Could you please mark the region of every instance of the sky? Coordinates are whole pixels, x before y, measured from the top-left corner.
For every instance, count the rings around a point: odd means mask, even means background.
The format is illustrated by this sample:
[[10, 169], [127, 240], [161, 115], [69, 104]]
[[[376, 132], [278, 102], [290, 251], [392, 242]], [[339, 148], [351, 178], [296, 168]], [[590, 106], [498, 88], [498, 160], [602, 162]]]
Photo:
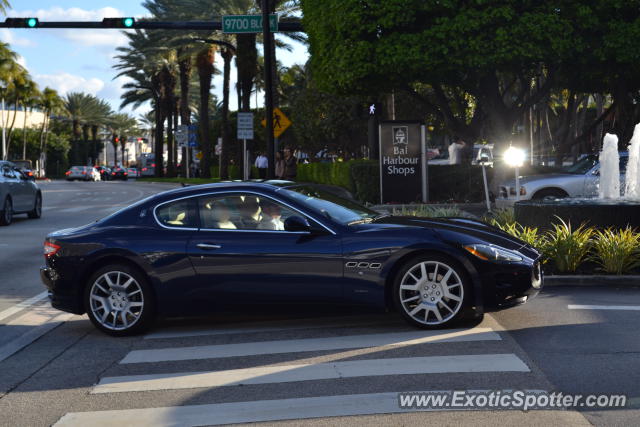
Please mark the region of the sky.
[[[10, 44], [11, 48], [19, 54], [19, 61], [30, 73], [41, 89], [47, 86], [57, 90], [61, 95], [71, 92], [82, 91], [95, 95], [109, 102], [115, 111], [119, 110], [120, 96], [123, 92], [122, 84], [126, 82], [126, 78], [116, 78], [117, 71], [113, 69], [117, 47], [126, 45], [126, 37], [118, 30], [58, 29], [14, 29], [0, 28], [0, 40]], [[139, 1], [129, 0], [93, 1], [67, 0], [9, 0], [13, 8], [7, 12], [7, 17], [36, 17], [41, 20], [58, 21], [91, 20], [101, 20], [105, 17], [133, 16], [140, 18], [148, 14]], [[286, 66], [306, 62], [308, 54], [305, 46], [296, 42], [286, 41], [293, 46], [293, 52], [279, 50], [277, 55], [279, 60]], [[237, 102], [235, 88], [235, 67], [232, 65], [230, 99], [230, 109], [237, 109]], [[212, 92], [222, 99], [222, 75], [214, 76]], [[137, 115], [145, 113], [150, 107], [146, 105], [134, 111], [127, 107], [124, 111]], [[222, 59], [216, 55], [216, 66], [222, 70]], [[263, 102], [262, 96], [258, 97], [259, 104]]]

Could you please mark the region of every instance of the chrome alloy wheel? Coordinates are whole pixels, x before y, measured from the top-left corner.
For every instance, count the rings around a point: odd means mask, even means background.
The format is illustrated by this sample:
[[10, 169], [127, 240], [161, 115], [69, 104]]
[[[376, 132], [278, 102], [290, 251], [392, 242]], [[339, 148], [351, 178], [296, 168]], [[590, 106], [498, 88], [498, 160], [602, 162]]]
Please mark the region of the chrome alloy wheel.
[[99, 276], [93, 284], [90, 293], [90, 308], [95, 319], [104, 327], [110, 330], [122, 331], [130, 328], [137, 323], [143, 313], [144, 305], [144, 299], [142, 289], [139, 283], [131, 276], [125, 272], [117, 271], [111, 271]]
[[424, 261], [413, 266], [406, 272], [400, 284], [399, 295], [402, 307], [408, 315], [418, 322], [427, 325], [438, 325], [446, 323], [460, 311], [464, 298], [464, 288], [460, 277], [453, 268], [439, 261]]

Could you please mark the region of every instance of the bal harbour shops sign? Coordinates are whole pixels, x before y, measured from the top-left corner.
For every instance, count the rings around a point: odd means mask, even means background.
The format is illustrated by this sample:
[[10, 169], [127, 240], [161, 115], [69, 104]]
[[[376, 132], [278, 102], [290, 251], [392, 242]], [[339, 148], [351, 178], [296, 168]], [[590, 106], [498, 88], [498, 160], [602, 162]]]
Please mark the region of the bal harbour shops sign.
[[380, 159], [380, 203], [400, 203], [427, 202], [428, 198], [426, 151], [425, 141], [426, 131], [425, 126], [418, 122], [387, 121], [380, 124], [379, 129]]

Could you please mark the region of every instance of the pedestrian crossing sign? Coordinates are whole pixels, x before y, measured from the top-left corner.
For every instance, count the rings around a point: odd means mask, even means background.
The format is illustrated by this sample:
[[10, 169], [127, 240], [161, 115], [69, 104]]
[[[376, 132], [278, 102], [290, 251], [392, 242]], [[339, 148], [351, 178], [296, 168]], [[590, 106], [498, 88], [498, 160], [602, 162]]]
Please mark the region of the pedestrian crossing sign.
[[[274, 108], [273, 113], [273, 127], [274, 137], [277, 138], [288, 128], [290, 127], [292, 123], [286, 115], [278, 108]], [[261, 121], [263, 127], [266, 127], [266, 118]]]

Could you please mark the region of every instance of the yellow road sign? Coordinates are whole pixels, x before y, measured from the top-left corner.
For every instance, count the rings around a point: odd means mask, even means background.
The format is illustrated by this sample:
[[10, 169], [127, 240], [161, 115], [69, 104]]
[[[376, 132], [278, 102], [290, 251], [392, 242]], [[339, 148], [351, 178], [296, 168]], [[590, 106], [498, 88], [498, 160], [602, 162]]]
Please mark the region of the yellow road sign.
[[[286, 115], [278, 108], [274, 108], [273, 113], [273, 123], [274, 137], [278, 138], [286, 129], [290, 127], [292, 123]], [[266, 127], [266, 121], [264, 118], [261, 122], [263, 127]]]
[[203, 154], [200, 150], [196, 155], [196, 158], [200, 160], [202, 160], [203, 156]]

